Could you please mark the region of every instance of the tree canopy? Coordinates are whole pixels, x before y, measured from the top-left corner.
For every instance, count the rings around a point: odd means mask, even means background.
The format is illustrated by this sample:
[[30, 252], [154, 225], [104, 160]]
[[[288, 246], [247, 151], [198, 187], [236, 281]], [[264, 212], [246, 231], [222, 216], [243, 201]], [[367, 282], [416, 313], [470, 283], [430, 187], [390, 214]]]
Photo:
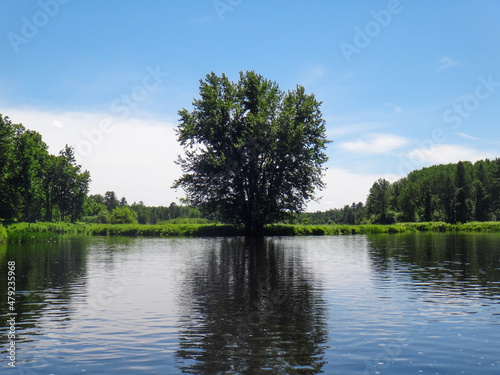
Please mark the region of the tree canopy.
[[39, 133], [26, 129], [22, 124], [13, 124], [8, 117], [0, 115], [0, 220], [13, 221], [51, 221], [55, 218], [65, 221], [66, 217], [73, 222], [81, 216], [90, 180], [90, 175], [88, 171], [82, 171], [80, 166], [75, 161], [73, 149], [67, 145], [57, 156], [49, 154], [47, 147]]
[[184, 173], [174, 184], [175, 188], [182, 187], [186, 192], [188, 202], [206, 212], [216, 214], [224, 222], [244, 225], [248, 235], [261, 235], [264, 224], [281, 220], [289, 214], [302, 211], [307, 202], [315, 198], [315, 191], [324, 187], [322, 179], [324, 169], [323, 164], [328, 160], [325, 151], [327, 143], [325, 124], [320, 109], [320, 104], [313, 94], [306, 94], [303, 86], [297, 86], [294, 91], [282, 92], [276, 83], [251, 71], [245, 73], [241, 72], [239, 82], [231, 82], [223, 73], [220, 77], [212, 72], [200, 81], [200, 98], [194, 100], [192, 112], [185, 109], [179, 110], [180, 120], [177, 130], [178, 140], [185, 150], [185, 156], [177, 159]]
[[137, 218], [137, 213], [133, 211], [128, 207], [124, 206], [120, 207], [118, 207], [113, 210], [110, 217], [110, 223], [115, 224], [136, 224], [138, 223]]

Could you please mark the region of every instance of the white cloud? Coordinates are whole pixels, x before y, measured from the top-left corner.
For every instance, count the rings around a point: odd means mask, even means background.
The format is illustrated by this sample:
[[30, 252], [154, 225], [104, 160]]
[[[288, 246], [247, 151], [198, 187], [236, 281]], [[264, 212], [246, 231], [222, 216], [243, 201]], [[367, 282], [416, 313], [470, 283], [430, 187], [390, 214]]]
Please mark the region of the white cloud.
[[410, 142], [406, 138], [390, 134], [370, 134], [367, 140], [361, 140], [350, 142], [344, 142], [339, 145], [342, 149], [347, 151], [360, 153], [367, 154], [385, 154], [404, 146]]
[[83, 169], [89, 170], [92, 180], [90, 188], [92, 194], [103, 194], [109, 190], [114, 190], [119, 197], [125, 196], [130, 204], [141, 200], [148, 205], [166, 205], [184, 195], [182, 191], [177, 192], [169, 187], [181, 173], [180, 169], [174, 162], [183, 149], [177, 143], [173, 123], [132, 118], [121, 119], [115, 116], [97, 113], [55, 113], [26, 109], [11, 108], [4, 111], [14, 123], [22, 123], [27, 128], [39, 132], [49, 147], [49, 153], [56, 154], [67, 144], [75, 148], [77, 161]]
[[460, 64], [459, 62], [449, 57], [441, 57], [441, 58], [437, 60], [434, 64], [436, 66], [436, 70], [439, 71], [449, 69], [456, 66]]
[[63, 123], [57, 120], [53, 122], [52, 125], [54, 127], [62, 129], [64, 127]]
[[419, 148], [411, 151], [406, 155], [414, 164], [423, 166], [428, 165], [441, 164], [456, 163], [459, 161], [467, 161], [474, 162], [478, 160], [489, 158], [491, 159], [498, 157], [499, 152], [478, 150], [460, 145], [442, 145], [436, 145], [432, 147], [423, 149]]
[[375, 181], [383, 177], [391, 182], [395, 181], [401, 177], [394, 174], [378, 175], [373, 174], [369, 175], [354, 173], [345, 169], [334, 167], [330, 167], [325, 174], [324, 181], [327, 185], [325, 190], [318, 192], [317, 195], [323, 198], [318, 202], [311, 202], [306, 211], [312, 212], [344, 207], [346, 204], [350, 205], [354, 202], [356, 203], [360, 202], [365, 203], [370, 189]]

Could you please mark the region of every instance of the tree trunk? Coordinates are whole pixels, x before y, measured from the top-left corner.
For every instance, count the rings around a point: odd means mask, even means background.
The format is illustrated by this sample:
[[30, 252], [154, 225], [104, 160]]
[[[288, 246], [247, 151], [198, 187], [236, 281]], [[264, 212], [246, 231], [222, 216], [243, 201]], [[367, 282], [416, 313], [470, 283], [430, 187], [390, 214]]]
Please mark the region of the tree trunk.
[[251, 220], [250, 218], [245, 224], [245, 236], [248, 237], [263, 237], [264, 235], [264, 223], [260, 221], [256, 220]]

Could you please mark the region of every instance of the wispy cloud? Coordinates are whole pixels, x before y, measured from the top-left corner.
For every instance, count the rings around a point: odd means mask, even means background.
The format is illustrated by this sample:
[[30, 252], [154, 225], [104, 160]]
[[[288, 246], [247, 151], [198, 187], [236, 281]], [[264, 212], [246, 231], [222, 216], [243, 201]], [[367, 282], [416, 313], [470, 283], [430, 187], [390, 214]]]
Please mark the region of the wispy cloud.
[[392, 103], [386, 102], [388, 103], [385, 103], [386, 106], [390, 108], [394, 111], [400, 113], [398, 112], [402, 112], [402, 108]]
[[327, 68], [323, 65], [319, 64], [313, 64], [306, 68], [306, 69], [304, 73], [303, 74], [303, 80], [304, 85], [310, 85], [316, 82], [322, 78], [327, 72]]
[[458, 133], [457, 133], [460, 137], [471, 140], [481, 140], [478, 138], [473, 136], [460, 132]]
[[437, 60], [434, 64], [436, 71], [440, 71], [449, 69], [454, 67], [460, 65], [460, 63], [450, 57], [441, 57], [441, 58]]
[[365, 154], [385, 154], [409, 144], [409, 140], [406, 138], [390, 134], [370, 134], [365, 140], [361, 140], [350, 142], [344, 142], [339, 145], [343, 150]]
[[187, 22], [192, 25], [199, 25], [203, 26], [208, 24], [218, 19], [214, 16], [200, 16], [202, 17], [198, 17], [191, 19], [191, 20]]
[[417, 164], [424, 166], [426, 165], [441, 164], [455, 163], [461, 160], [466, 161], [474, 162], [482, 159], [499, 157], [500, 152], [492, 150], [490, 151], [478, 150], [460, 145], [447, 145], [441, 144], [425, 149], [414, 149], [406, 155]]

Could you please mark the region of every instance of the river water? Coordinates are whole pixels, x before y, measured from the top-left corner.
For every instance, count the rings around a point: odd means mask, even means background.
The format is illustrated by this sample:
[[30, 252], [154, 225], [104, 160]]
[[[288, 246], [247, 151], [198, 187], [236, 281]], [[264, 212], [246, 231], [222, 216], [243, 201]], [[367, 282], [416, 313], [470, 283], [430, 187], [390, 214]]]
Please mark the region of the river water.
[[[262, 241], [245, 242], [244, 238], [178, 239], [103, 237], [68, 238], [52, 244], [4, 245], [0, 247], [0, 373], [15, 374], [405, 374], [500, 374], [500, 234], [405, 234], [389, 235], [267, 238]], [[8, 301], [8, 262], [15, 262], [16, 303], [11, 311]], [[15, 368], [9, 366], [10, 322], [15, 312]]]

